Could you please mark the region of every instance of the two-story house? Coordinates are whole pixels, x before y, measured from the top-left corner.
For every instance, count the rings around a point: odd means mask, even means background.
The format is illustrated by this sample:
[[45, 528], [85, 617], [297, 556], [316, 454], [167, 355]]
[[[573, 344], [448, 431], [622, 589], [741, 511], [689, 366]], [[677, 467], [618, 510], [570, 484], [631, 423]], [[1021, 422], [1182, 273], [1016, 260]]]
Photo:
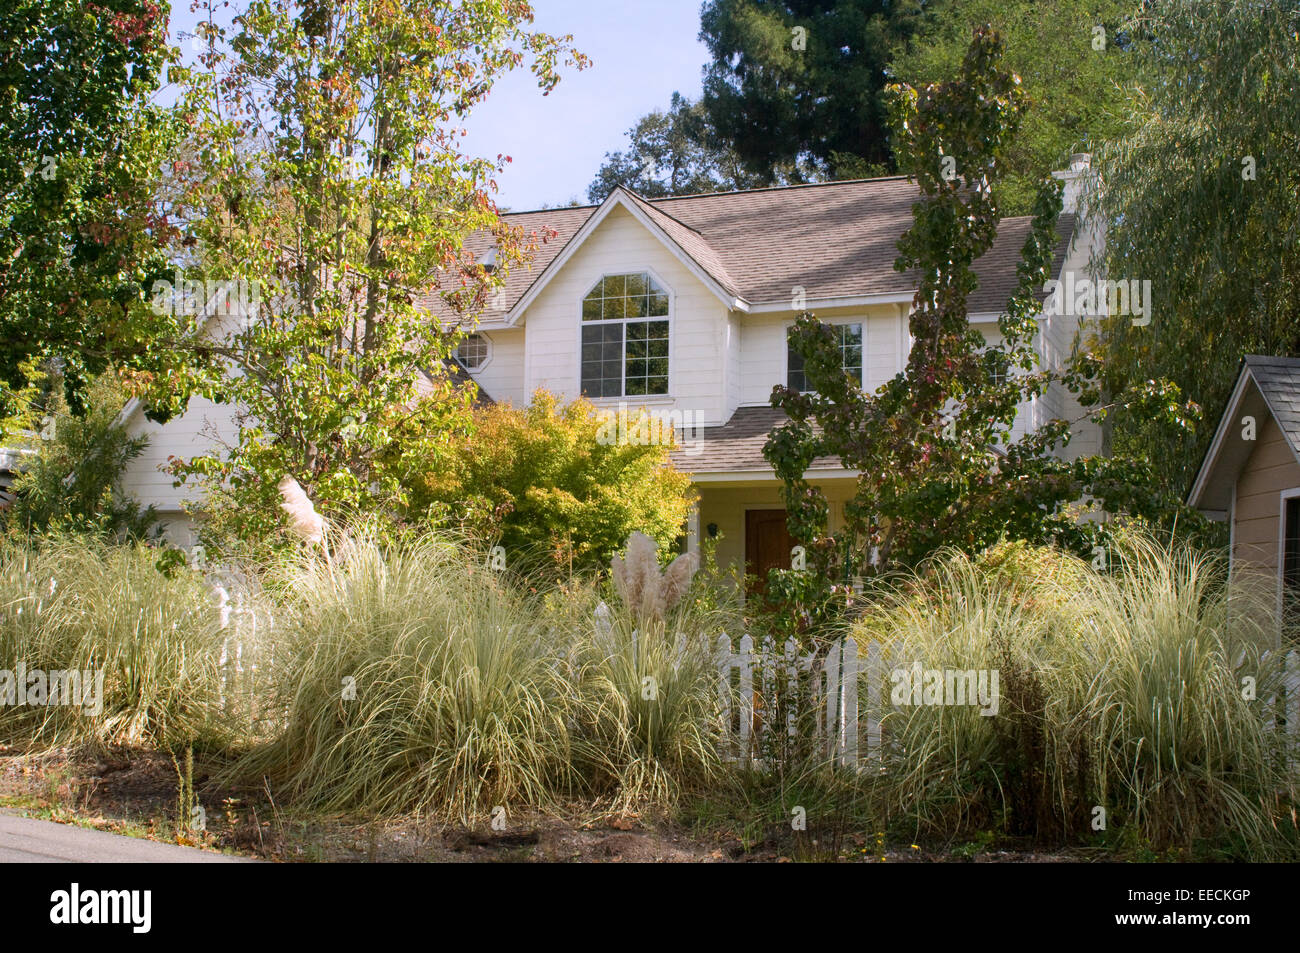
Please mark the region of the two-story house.
[[[505, 219], [529, 232], [555, 231], [555, 237], [538, 247], [528, 268], [516, 267], [457, 353], [460, 363], [489, 399], [523, 405], [539, 387], [568, 399], [584, 394], [602, 409], [646, 407], [686, 427], [674, 463], [691, 476], [700, 497], [686, 534], [692, 548], [704, 537], [717, 537], [720, 562], [745, 564], [753, 573], [789, 563], [790, 545], [776, 479], [761, 452], [767, 434], [782, 418], [768, 403], [774, 385], [801, 386], [802, 366], [787, 344], [787, 330], [804, 309], [838, 328], [844, 365], [871, 391], [904, 368], [910, 348], [908, 316], [915, 291], [914, 276], [894, 270], [897, 240], [910, 223], [918, 190], [906, 177], [885, 178], [648, 200], [620, 187], [599, 205], [506, 214]], [[132, 428], [151, 437], [150, 450], [130, 468], [127, 488], [160, 507], [178, 537], [187, 524], [178, 512], [182, 495], [156, 467], [170, 455], [193, 455], [221, 429], [227, 410], [197, 403], [182, 417], [159, 428], [133, 410]], [[991, 340], [1016, 279], [1016, 265], [1031, 222], [1027, 217], [1003, 220], [995, 246], [975, 264], [981, 285], [970, 301], [971, 319]], [[1076, 225], [1075, 205], [1087, 157], [1077, 157], [1066, 179], [1065, 206], [1053, 274], [1086, 273], [1094, 241]], [[1073, 345], [1079, 317], [1045, 314], [1037, 343], [1044, 363], [1057, 365]], [[1066, 391], [1054, 390], [1021, 411], [1017, 429], [1031, 428], [1049, 418], [1079, 416]], [[856, 474], [827, 459], [809, 473], [837, 508], [851, 493]], [[1084, 425], [1067, 450], [1072, 454], [1099, 450], [1099, 433]]]

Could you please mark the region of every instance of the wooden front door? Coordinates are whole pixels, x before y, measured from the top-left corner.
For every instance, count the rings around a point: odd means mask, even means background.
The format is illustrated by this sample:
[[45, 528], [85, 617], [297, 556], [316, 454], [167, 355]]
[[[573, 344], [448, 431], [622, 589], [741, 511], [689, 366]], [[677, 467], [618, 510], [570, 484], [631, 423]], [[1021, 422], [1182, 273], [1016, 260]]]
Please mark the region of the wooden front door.
[[768, 570], [774, 568], [789, 569], [791, 565], [791, 550], [796, 544], [788, 531], [787, 516], [785, 509], [768, 509], [764, 510], [747, 510], [745, 516], [745, 544], [746, 572], [758, 577], [757, 589], [761, 589], [766, 583]]

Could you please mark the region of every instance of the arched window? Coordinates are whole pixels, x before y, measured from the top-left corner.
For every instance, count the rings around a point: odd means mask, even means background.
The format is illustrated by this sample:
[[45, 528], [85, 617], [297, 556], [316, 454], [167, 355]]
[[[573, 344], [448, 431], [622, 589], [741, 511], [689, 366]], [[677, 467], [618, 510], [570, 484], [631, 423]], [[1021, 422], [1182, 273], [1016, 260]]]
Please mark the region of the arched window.
[[647, 272], [603, 276], [592, 288], [582, 301], [581, 374], [582, 393], [589, 397], [668, 395], [669, 316], [670, 304], [668, 291]]

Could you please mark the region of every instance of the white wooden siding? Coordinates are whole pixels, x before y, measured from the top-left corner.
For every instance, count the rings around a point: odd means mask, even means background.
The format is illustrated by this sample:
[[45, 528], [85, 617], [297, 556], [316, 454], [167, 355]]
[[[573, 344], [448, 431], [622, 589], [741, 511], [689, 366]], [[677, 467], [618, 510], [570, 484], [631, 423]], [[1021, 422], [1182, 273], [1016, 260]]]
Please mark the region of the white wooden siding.
[[[787, 383], [787, 334], [797, 315], [793, 312], [741, 316], [740, 379], [740, 404], [745, 405], [768, 405], [773, 386]], [[891, 305], [863, 310], [836, 309], [817, 313], [819, 319], [830, 324], [862, 323], [863, 327], [865, 390], [873, 390], [898, 373], [899, 324], [902, 319]]]
[[525, 406], [532, 397], [525, 385], [525, 329], [517, 327], [502, 330], [478, 331], [491, 341], [491, 356], [489, 362], [482, 369], [472, 372], [472, 377], [493, 400], [499, 403], [509, 402], [517, 406]]
[[[727, 309], [659, 240], [624, 209], [614, 209], [546, 287], [522, 316], [527, 344], [526, 393], [542, 387], [569, 400], [580, 395], [579, 356], [581, 299], [602, 275], [650, 271], [667, 287], [672, 302], [669, 355], [669, 394], [667, 399], [650, 398], [646, 402], [695, 413], [706, 425], [722, 424], [727, 416]], [[602, 403], [617, 403], [619, 399], [605, 399]]]

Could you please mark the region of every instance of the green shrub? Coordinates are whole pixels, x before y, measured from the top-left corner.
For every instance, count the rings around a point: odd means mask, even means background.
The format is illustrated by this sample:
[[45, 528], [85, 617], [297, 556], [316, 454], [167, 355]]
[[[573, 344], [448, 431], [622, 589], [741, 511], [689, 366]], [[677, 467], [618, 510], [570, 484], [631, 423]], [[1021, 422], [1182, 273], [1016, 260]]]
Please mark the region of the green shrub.
[[639, 807], [672, 807], [683, 793], [720, 781], [722, 770], [720, 751], [722, 719], [712, 637], [721, 630], [716, 613], [695, 611], [689, 602], [663, 620], [639, 619], [614, 600], [606, 625], [598, 622], [589, 613], [574, 651], [576, 691], [578, 696], [575, 755], [580, 774], [589, 792], [613, 797], [616, 810], [635, 810]]
[[582, 399], [563, 405], [545, 391], [538, 391], [527, 409], [498, 405], [476, 410], [474, 432], [453, 452], [451, 460], [410, 480], [410, 511], [417, 516], [430, 516], [470, 537], [497, 541], [509, 552], [512, 564], [544, 553], [566, 570], [604, 568], [633, 531], [641, 531], [666, 548], [678, 536], [691, 502], [689, 479], [668, 465], [669, 446], [602, 440], [602, 423], [590, 402]]
[[121, 490], [119, 481], [127, 465], [145, 450], [147, 438], [134, 438], [115, 420], [129, 398], [114, 376], [105, 374], [90, 386], [85, 414], [73, 415], [62, 395], [62, 379], [56, 375], [36, 375], [45, 385], [43, 397], [34, 384], [30, 396], [41, 398], [30, 409], [25, 422], [40, 438], [29, 441], [36, 452], [13, 483], [14, 503], [4, 514], [5, 526], [20, 533], [41, 533], [52, 531], [92, 532], [104, 536], [145, 537], [157, 521], [153, 507], [143, 507]]
[[[372, 814], [420, 811], [448, 820], [481, 818], [499, 806], [547, 807], [568, 796], [595, 799], [620, 812], [671, 806], [682, 792], [718, 778], [718, 683], [709, 643], [731, 611], [703, 598], [687, 598], [661, 621], [638, 621], [594, 576], [584, 575], [553, 584], [531, 586], [529, 578], [486, 568], [475, 553], [438, 535], [387, 544], [355, 526], [330, 538], [330, 553], [308, 552], [281, 567], [272, 583], [283, 596], [276, 639], [275, 707], [285, 713], [284, 730], [234, 767], [241, 778], [267, 778], [279, 794], [314, 809]], [[610, 603], [607, 623], [598, 622], [595, 611], [603, 595]]]
[[276, 788], [310, 808], [382, 814], [417, 810], [465, 820], [513, 803], [543, 805], [569, 786], [569, 698], [536, 601], [467, 559], [463, 550], [433, 537], [402, 545], [386, 545], [360, 531], [336, 537], [329, 557], [310, 552], [286, 567], [276, 646], [276, 703], [286, 714], [284, 729], [273, 741], [253, 752], [237, 767], [238, 774], [267, 777]]

